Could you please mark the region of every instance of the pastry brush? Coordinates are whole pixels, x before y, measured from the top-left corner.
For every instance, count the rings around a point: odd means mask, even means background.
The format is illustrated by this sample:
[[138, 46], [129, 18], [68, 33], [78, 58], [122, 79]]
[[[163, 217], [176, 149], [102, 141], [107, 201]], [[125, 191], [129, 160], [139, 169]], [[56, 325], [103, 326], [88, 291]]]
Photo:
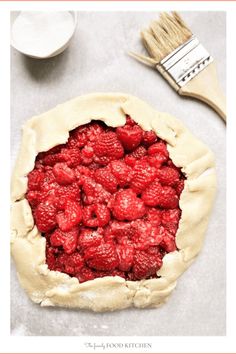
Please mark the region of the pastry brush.
[[213, 108], [220, 116], [226, 122], [226, 99], [220, 87], [217, 75], [215, 62], [212, 57], [191, 31], [177, 12], [167, 13], [163, 12], [160, 16], [159, 20], [152, 22], [149, 28], [141, 32], [142, 41], [150, 56], [148, 57], [140, 54], [130, 53], [130, 55], [145, 64], [156, 68], [169, 83], [180, 95], [193, 97], [204, 102]]

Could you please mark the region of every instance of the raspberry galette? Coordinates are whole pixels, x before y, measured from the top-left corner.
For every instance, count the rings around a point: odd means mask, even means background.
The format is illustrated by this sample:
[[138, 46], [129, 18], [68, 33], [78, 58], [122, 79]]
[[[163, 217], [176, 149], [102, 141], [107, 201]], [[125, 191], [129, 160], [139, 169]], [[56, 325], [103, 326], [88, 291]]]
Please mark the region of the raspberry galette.
[[189, 132], [179, 120], [164, 113], [159, 113], [137, 98], [123, 94], [92, 94], [74, 99], [28, 121], [24, 127], [22, 144], [12, 179], [12, 251], [20, 281], [32, 300], [44, 306], [60, 306], [86, 308], [96, 311], [104, 311], [126, 308], [132, 305], [139, 307], [157, 307], [165, 301], [175, 287], [177, 278], [186, 270], [201, 249], [216, 187], [213, 155], [209, 149]]

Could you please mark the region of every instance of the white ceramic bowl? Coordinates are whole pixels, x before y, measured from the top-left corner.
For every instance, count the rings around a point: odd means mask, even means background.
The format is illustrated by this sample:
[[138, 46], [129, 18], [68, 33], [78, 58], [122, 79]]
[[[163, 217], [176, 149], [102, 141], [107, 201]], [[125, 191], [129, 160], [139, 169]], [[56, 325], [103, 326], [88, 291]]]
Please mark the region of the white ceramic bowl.
[[12, 14], [11, 19], [11, 45], [17, 50], [23, 54], [30, 57], [38, 59], [44, 59], [53, 57], [63, 52], [68, 46], [75, 32], [77, 24], [77, 13], [73, 11], [67, 11], [72, 15], [73, 23], [73, 30], [63, 43], [59, 44], [61, 45], [55, 49], [51, 52], [46, 55], [40, 55], [36, 54], [32, 51], [28, 50], [23, 50], [15, 40], [12, 34], [12, 28], [15, 21], [21, 12], [16, 12]]

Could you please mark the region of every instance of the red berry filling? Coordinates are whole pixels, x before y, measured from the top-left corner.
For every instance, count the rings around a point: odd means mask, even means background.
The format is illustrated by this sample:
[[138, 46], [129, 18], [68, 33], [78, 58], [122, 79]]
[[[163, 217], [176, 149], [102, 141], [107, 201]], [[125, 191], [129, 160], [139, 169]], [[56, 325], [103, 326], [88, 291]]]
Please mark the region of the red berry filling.
[[93, 122], [71, 131], [67, 143], [57, 146], [46, 152], [39, 153], [36, 159], [35, 168], [28, 174], [28, 188], [26, 196], [31, 206], [36, 225], [46, 239], [46, 260], [50, 270], [59, 271], [78, 278], [81, 283], [100, 277], [117, 275], [129, 280], [156, 278], [156, 274], [162, 264], [162, 259], [166, 253], [176, 250], [175, 237], [181, 215], [179, 204], [179, 198], [184, 186], [185, 178], [179, 169], [171, 161], [165, 142], [158, 138], [153, 131], [145, 132], [128, 116], [124, 127], [111, 128], [100, 122]]

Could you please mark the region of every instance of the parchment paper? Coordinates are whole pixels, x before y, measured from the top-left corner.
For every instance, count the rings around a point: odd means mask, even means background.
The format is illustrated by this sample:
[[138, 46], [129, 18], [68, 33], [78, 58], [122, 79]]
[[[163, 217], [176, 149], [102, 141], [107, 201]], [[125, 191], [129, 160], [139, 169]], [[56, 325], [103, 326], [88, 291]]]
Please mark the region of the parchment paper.
[[[129, 309], [117, 312], [97, 314], [91, 312], [56, 308], [41, 308], [30, 301], [18, 282], [14, 265], [12, 265], [11, 286], [11, 325], [12, 335], [42, 336], [57, 335], [86, 336], [112, 336], [164, 336], [189, 335], [218, 336], [225, 335], [225, 182], [225, 125], [212, 109], [197, 101], [180, 97], [157, 72], [138, 63], [126, 54], [130, 50], [145, 53], [139, 39], [139, 31], [159, 14], [152, 12], [79, 12], [78, 17], [78, 27], [70, 46], [64, 53], [52, 59], [39, 61], [25, 57], [12, 48], [11, 53], [11, 130], [12, 164], [14, 164], [20, 141], [20, 128], [24, 122], [32, 116], [39, 114], [71, 98], [85, 93], [114, 91], [130, 93], [146, 101], [161, 111], [165, 111], [178, 117], [190, 128], [192, 132], [206, 143], [215, 153], [217, 165], [218, 191], [203, 250], [195, 262], [185, 274], [180, 278], [176, 289], [164, 306], [158, 309], [147, 309], [143, 310]], [[183, 12], [182, 15], [192, 30], [217, 61], [218, 71], [223, 90], [225, 89], [225, 12]]]

